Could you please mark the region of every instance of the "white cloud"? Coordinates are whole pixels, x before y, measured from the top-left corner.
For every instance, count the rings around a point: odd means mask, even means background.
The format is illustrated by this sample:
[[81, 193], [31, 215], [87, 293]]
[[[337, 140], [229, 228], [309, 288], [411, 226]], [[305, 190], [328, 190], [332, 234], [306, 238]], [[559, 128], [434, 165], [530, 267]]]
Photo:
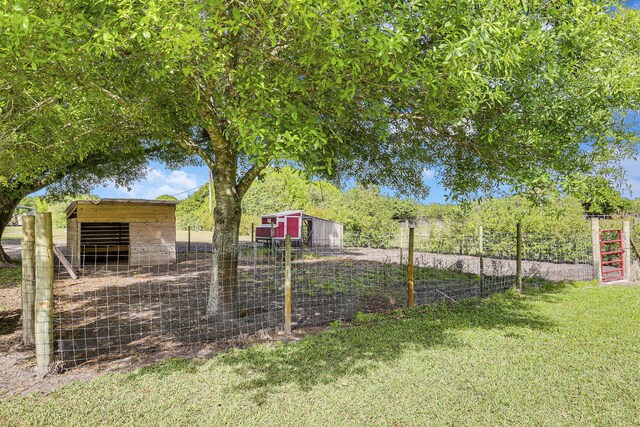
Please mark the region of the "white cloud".
[[179, 199], [185, 199], [189, 194], [185, 192], [198, 186], [196, 176], [179, 170], [175, 171], [163, 171], [153, 168], [148, 170], [146, 178], [133, 184], [130, 190], [126, 188], [116, 188], [113, 183], [107, 184], [105, 193], [109, 193], [107, 197], [121, 197], [145, 199], [154, 199], [161, 195], [175, 195]]
[[424, 180], [429, 180], [435, 177], [435, 173], [433, 170], [429, 169], [424, 169], [422, 175]]

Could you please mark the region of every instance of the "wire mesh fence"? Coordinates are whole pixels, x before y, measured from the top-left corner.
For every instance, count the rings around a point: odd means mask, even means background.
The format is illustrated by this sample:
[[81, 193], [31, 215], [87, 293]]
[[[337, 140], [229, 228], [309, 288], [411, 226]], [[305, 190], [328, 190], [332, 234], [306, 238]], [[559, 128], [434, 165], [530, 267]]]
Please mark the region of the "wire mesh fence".
[[[268, 334], [283, 329], [285, 321], [285, 250], [282, 242], [262, 243], [243, 242], [215, 249], [210, 243], [176, 244], [175, 260], [166, 261], [166, 247], [146, 246], [144, 256], [131, 257], [120, 247], [98, 246], [82, 246], [79, 254], [68, 254], [74, 261], [78, 279], [74, 280], [60, 262], [56, 266], [54, 331], [56, 358], [68, 367], [85, 362], [119, 358], [147, 352], [168, 351], [179, 346], [223, 340], [255, 334]], [[359, 312], [378, 312], [407, 306], [408, 242], [404, 241], [393, 248], [381, 249], [359, 246], [335, 245], [316, 240], [311, 248], [294, 241], [291, 253], [291, 323], [294, 329], [325, 325], [334, 320], [350, 320]], [[433, 244], [432, 236], [416, 236], [413, 257], [414, 298], [416, 304], [431, 304], [442, 300], [457, 301], [464, 298], [485, 296], [513, 287], [516, 273], [515, 233], [494, 233], [485, 231], [481, 237], [479, 233], [460, 237], [456, 252], [450, 246]], [[532, 287], [548, 281], [593, 280], [590, 235], [566, 235], [564, 239], [551, 242], [542, 237], [524, 234], [522, 267], [524, 283]]]

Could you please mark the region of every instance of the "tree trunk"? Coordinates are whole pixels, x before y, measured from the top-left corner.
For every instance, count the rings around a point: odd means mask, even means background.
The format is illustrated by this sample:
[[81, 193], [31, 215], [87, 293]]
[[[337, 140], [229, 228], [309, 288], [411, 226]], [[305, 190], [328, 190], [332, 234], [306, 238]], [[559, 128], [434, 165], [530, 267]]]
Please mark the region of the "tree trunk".
[[237, 191], [236, 180], [237, 167], [236, 162], [236, 155], [233, 151], [217, 152], [213, 176], [215, 197], [213, 247], [213, 268], [207, 310], [208, 316], [221, 316], [223, 320], [228, 320], [238, 318], [240, 309], [238, 299], [239, 293], [238, 272], [237, 274], [238, 262], [239, 231], [241, 216], [241, 198]]
[[[21, 199], [9, 198], [3, 198], [4, 200], [0, 201], [0, 237], [2, 236], [6, 228], [12, 217], [13, 212]], [[0, 241], [0, 267], [15, 267], [15, 264], [4, 250]]]

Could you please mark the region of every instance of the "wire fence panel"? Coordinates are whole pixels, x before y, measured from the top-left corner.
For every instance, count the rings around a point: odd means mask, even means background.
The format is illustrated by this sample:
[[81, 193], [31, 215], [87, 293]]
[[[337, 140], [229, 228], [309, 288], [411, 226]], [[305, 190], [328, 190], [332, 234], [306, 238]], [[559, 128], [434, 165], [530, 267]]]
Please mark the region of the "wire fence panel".
[[399, 263], [399, 249], [384, 250], [367, 248], [345, 247], [339, 249], [326, 247], [316, 240], [320, 247], [305, 248], [292, 266], [293, 268], [294, 326], [313, 326], [322, 325], [334, 320], [349, 320], [358, 312], [373, 312], [401, 307], [406, 304], [406, 271]]
[[[79, 254], [68, 254], [79, 277], [73, 280], [62, 264], [57, 265], [54, 291], [55, 309], [54, 328], [56, 357], [66, 366], [151, 352], [167, 352], [184, 345], [212, 342], [282, 330], [285, 322], [284, 273], [285, 254], [282, 242], [270, 244], [242, 242], [226, 248], [214, 248], [210, 243], [178, 242], [173, 253], [164, 246], [147, 245], [133, 256], [121, 246], [81, 246]], [[291, 320], [294, 328], [322, 326], [336, 320], [351, 320], [358, 312], [380, 312], [406, 307], [408, 295], [408, 251], [406, 238], [392, 248], [343, 245], [315, 240], [312, 248], [293, 241], [291, 268], [292, 294]], [[434, 235], [416, 235], [414, 258], [414, 297], [416, 305], [486, 296], [514, 286], [516, 282], [515, 231], [511, 233], [484, 232], [481, 243], [479, 234], [458, 236], [455, 243], [435, 239]], [[589, 234], [549, 237], [524, 234], [523, 239], [523, 277], [525, 286], [537, 286], [550, 281], [593, 279], [591, 242]]]
[[144, 352], [168, 350], [177, 345], [206, 342], [248, 334], [253, 334], [266, 329], [278, 329], [282, 324], [282, 272], [283, 260], [281, 252], [268, 253], [264, 248], [242, 245], [228, 252], [238, 257], [237, 279], [238, 284], [237, 301], [238, 311], [231, 321], [224, 311], [231, 310], [223, 303], [217, 312], [208, 312], [212, 283], [213, 257], [211, 244], [191, 244], [191, 251], [178, 251], [176, 262], [158, 264], [156, 259], [164, 253], [147, 250], [146, 259], [136, 259], [136, 266], [130, 265], [120, 252], [97, 247], [83, 247], [83, 262], [77, 269], [80, 273], [79, 280], [72, 280], [62, 265], [57, 268], [58, 279], [54, 289], [56, 313], [55, 319], [57, 352], [61, 361], [72, 365], [89, 360], [109, 359]]

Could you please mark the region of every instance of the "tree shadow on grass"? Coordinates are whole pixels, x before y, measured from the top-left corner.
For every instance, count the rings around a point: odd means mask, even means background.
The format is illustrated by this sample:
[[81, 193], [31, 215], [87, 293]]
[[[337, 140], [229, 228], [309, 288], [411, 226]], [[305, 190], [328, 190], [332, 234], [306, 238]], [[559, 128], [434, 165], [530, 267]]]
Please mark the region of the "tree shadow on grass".
[[502, 294], [483, 300], [474, 299], [455, 304], [447, 303], [407, 310], [400, 310], [387, 315], [376, 314], [359, 316], [351, 327], [332, 327], [330, 330], [294, 343], [282, 343], [273, 348], [259, 346], [227, 354], [220, 359], [221, 363], [234, 367], [236, 372], [247, 379], [230, 391], [254, 391], [256, 402], [262, 402], [268, 394], [285, 384], [295, 384], [305, 391], [317, 384], [330, 383], [338, 380], [342, 377], [363, 374], [380, 364], [393, 362], [408, 350], [441, 347], [457, 347], [462, 345], [452, 332], [464, 329], [502, 329], [510, 327], [519, 327], [537, 330], [547, 330], [554, 327], [553, 322], [534, 312], [529, 300], [520, 296]]

